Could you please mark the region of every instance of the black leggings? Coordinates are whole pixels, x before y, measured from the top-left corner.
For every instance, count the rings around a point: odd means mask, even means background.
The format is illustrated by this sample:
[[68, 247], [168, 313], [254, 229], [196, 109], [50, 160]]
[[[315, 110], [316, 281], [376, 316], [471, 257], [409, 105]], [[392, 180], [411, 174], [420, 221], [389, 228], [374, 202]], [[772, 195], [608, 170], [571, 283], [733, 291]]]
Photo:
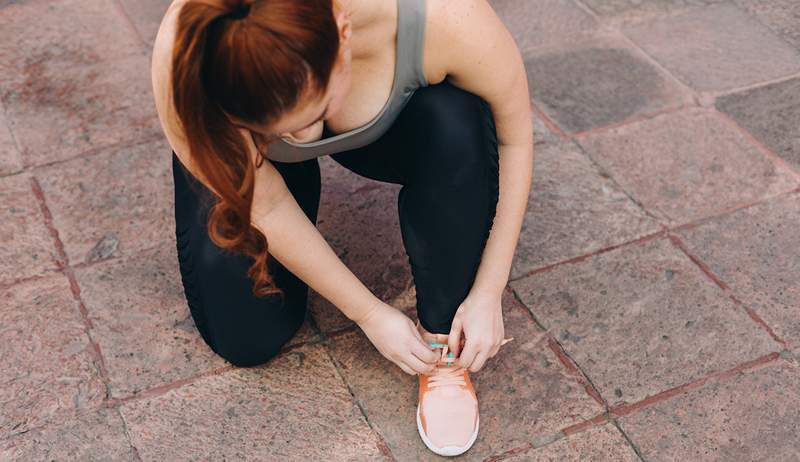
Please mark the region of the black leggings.
[[[375, 180], [403, 185], [397, 203], [403, 243], [409, 259], [416, 290], [417, 313], [423, 327], [433, 333], [448, 333], [456, 310], [471, 288], [494, 217], [498, 198], [498, 151], [494, 121], [488, 104], [480, 97], [444, 81], [438, 84], [419, 88], [387, 132], [376, 141], [364, 147], [331, 155], [336, 162], [358, 174]], [[253, 297], [252, 282], [245, 274], [252, 258], [221, 250], [211, 241], [205, 228], [212, 193], [186, 171], [173, 152], [173, 166], [177, 246], [183, 286], [189, 307], [198, 330], [211, 349], [234, 365], [245, 367], [261, 364], [275, 356], [300, 327], [306, 314], [308, 286], [274, 259], [270, 258], [270, 271], [277, 285], [285, 291], [285, 301], [277, 294], [261, 298]], [[271, 161], [281, 174], [288, 188], [311, 222], [316, 224], [321, 189], [318, 159], [294, 163]]]

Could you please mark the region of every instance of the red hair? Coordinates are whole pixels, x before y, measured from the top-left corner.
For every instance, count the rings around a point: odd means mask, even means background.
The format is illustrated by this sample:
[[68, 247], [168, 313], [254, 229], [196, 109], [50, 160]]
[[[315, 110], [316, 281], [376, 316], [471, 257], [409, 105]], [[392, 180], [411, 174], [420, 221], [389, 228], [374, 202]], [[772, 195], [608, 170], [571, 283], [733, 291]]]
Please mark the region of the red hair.
[[177, 31], [172, 57], [172, 77], [173, 103], [188, 143], [193, 163], [218, 194], [209, 214], [207, 227], [210, 238], [218, 247], [253, 257], [254, 261], [247, 274], [253, 281], [253, 293], [259, 297], [284, 292], [276, 286], [268, 270], [267, 237], [251, 224], [251, 210], [254, 191], [255, 170], [263, 164], [263, 158], [254, 166], [250, 159], [244, 137], [227, 115], [250, 123], [271, 125], [285, 112], [293, 109], [307, 89], [321, 95], [328, 84], [339, 50], [339, 34], [331, 0], [188, 0], [181, 8], [177, 21]]

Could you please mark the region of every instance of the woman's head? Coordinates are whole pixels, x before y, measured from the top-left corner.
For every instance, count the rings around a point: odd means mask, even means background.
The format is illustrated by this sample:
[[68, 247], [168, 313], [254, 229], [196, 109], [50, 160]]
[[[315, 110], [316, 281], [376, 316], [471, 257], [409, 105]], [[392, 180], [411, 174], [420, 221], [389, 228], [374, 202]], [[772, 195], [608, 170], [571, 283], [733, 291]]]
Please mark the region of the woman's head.
[[338, 110], [350, 84], [350, 22], [347, 13], [332, 0], [187, 0], [179, 11], [171, 66], [173, 103], [188, 144], [193, 163], [219, 195], [209, 214], [208, 231], [211, 239], [220, 247], [253, 256], [254, 262], [247, 273], [254, 281], [254, 293], [260, 296], [283, 292], [273, 285], [267, 267], [268, 258], [266, 237], [251, 224], [251, 215], [255, 170], [261, 166], [261, 159], [254, 163], [248, 152], [241, 129], [245, 128], [270, 138], [285, 133], [300, 133], [326, 109], [325, 118]]

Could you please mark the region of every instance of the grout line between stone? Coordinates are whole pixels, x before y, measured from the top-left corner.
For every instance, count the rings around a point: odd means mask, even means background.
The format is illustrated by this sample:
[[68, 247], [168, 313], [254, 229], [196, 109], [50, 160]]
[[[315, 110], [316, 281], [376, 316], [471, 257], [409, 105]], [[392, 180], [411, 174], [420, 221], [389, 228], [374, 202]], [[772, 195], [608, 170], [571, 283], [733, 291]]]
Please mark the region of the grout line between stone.
[[728, 96], [739, 93], [744, 93], [753, 90], [788, 81], [800, 77], [800, 72], [789, 74], [775, 78], [769, 79], [738, 87], [715, 91], [711, 90], [702, 92], [702, 96], [706, 96], [711, 99], [719, 99], [717, 98]]
[[52, 214], [47, 204], [45, 196], [37, 178], [33, 176], [30, 179], [33, 193], [38, 203], [43, 216], [45, 225], [51, 235], [57, 254], [56, 265], [67, 278], [73, 298], [78, 306], [79, 315], [84, 326], [84, 331], [89, 341], [89, 346], [94, 365], [97, 369], [101, 380], [105, 386], [106, 392], [105, 401], [111, 398], [110, 382], [105, 362], [100, 346], [93, 337], [91, 331], [93, 327], [88, 311], [82, 298], [79, 286], [73, 270], [69, 265], [68, 257], [65, 251], [64, 245], [54, 224]]
[[601, 248], [587, 253], [533, 269], [519, 276], [509, 279], [509, 283], [524, 279], [535, 274], [550, 271], [559, 266], [577, 263], [592, 257], [624, 247], [641, 244], [653, 240], [666, 237], [668, 229], [662, 225], [662, 229], [653, 233], [647, 234], [638, 238], [610, 246]]
[[507, 285], [506, 288], [520, 306], [524, 308], [535, 324], [538, 327], [542, 330], [542, 335], [546, 336], [548, 347], [556, 356], [571, 376], [575, 379], [577, 383], [583, 387], [587, 394], [599, 404], [607, 411], [609, 407], [607, 402], [603, 399], [597, 388], [588, 376], [577, 363], [564, 349], [552, 333], [552, 329], [547, 329], [542, 322], [539, 321], [533, 312], [521, 299], [514, 289]]
[[134, 459], [138, 462], [142, 461], [138, 448], [134, 445], [133, 440], [130, 433], [128, 424], [119, 406], [117, 406], [114, 408], [123, 423], [123, 431], [134, 455]]
[[345, 386], [352, 399], [353, 404], [355, 404], [359, 410], [365, 421], [378, 440], [378, 450], [390, 460], [396, 462], [396, 460], [388, 444], [383, 436], [373, 424], [370, 419], [362, 403], [356, 396], [352, 388], [341, 371], [339, 363], [333, 356], [329, 350], [327, 338], [323, 338], [322, 347], [328, 357], [341, 381]]
[[69, 157], [40, 164], [32, 164], [24, 165], [23, 171], [30, 171], [32, 174], [39, 170], [78, 159], [95, 157], [106, 152], [116, 151], [126, 148], [130, 148], [164, 139], [163, 133], [154, 133], [153, 134], [109, 144], [91, 148]]
[[746, 139], [772, 163], [777, 164], [789, 171], [796, 183], [800, 181], [800, 172], [794, 166], [771, 150], [771, 149], [759, 140], [749, 131], [743, 127], [734, 119], [724, 112], [719, 110], [714, 105], [713, 111], [720, 117], [722, 121], [726, 123], [736, 131], [743, 135]]
[[788, 347], [786, 341], [777, 336], [773, 329], [751, 308], [736, 297], [733, 290], [718, 275], [714, 274], [708, 265], [698, 257], [690, 252], [684, 242], [676, 234], [668, 233], [668, 237], [671, 243], [680, 250], [710, 279], [733, 301], [735, 305], [743, 308], [746, 313], [760, 328], [768, 333], [772, 339], [781, 345], [784, 349]]
[[617, 420], [612, 418], [610, 421], [616, 428], [628, 443], [640, 461], [645, 462], [645, 459], [639, 447], [634, 442], [621, 426]]
[[704, 376], [683, 384], [668, 389], [647, 397], [637, 402], [628, 404], [624, 404], [613, 406], [609, 409], [609, 416], [613, 418], [627, 416], [652, 405], [668, 399], [702, 387], [710, 380], [720, 381], [725, 380], [740, 372], [756, 368], [774, 361], [782, 356], [779, 352], [773, 352], [754, 359], [725, 370], [719, 371], [712, 371]]
[[570, 137], [577, 142], [581, 139], [596, 134], [600, 134], [631, 125], [633, 125], [662, 116], [680, 112], [688, 109], [699, 108], [704, 108], [695, 102], [684, 102], [684, 103], [667, 107], [654, 111], [635, 115], [620, 121], [598, 127], [590, 128], [583, 131], [573, 133]]
[[119, 15], [120, 15], [131, 31], [132, 33], [141, 44], [143, 49], [150, 46], [150, 45], [143, 37], [125, 8], [121, 3], [120, 0], [111, 0], [111, 2]]

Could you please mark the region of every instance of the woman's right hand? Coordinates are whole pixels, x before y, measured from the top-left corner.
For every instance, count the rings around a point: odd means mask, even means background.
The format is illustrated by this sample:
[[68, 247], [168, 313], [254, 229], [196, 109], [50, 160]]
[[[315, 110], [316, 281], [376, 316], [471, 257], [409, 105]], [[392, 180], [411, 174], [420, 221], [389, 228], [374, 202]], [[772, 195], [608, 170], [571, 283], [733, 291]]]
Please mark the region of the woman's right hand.
[[410, 375], [433, 372], [436, 363], [439, 357], [427, 344], [422, 338], [412, 320], [399, 310], [383, 302], [379, 302], [357, 323], [362, 330], [380, 353]]

